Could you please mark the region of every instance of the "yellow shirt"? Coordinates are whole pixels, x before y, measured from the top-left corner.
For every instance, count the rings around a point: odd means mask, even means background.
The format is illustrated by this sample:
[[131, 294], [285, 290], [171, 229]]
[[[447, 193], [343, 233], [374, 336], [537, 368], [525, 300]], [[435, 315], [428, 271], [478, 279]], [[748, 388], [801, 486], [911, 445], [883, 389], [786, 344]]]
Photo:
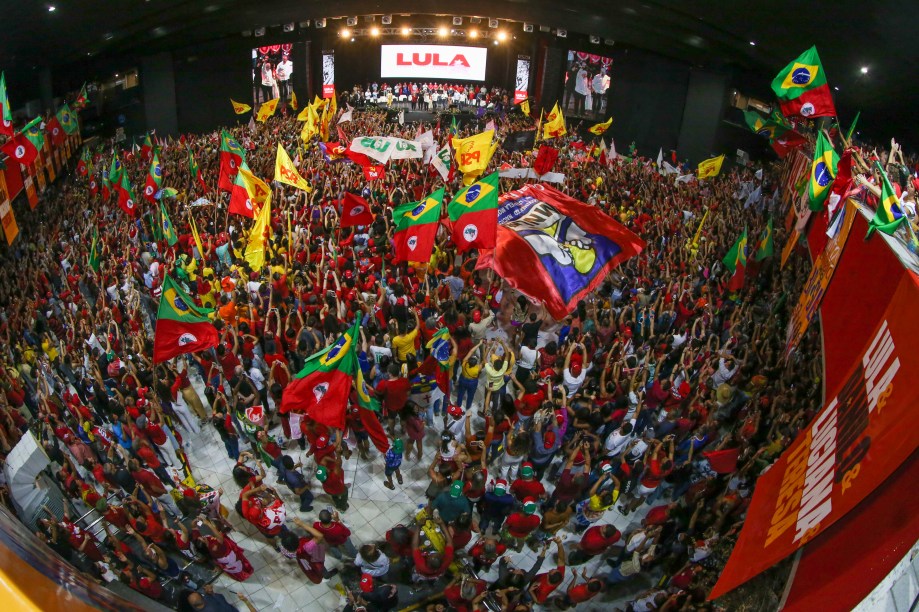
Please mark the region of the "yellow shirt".
[[469, 379], [478, 379], [481, 371], [481, 365], [477, 364], [475, 366], [471, 365], [467, 362], [462, 365], [462, 377]]
[[403, 361], [407, 358], [408, 355], [415, 353], [415, 340], [418, 335], [418, 329], [416, 328], [410, 332], [402, 335], [396, 336], [392, 339], [392, 347], [396, 354], [398, 360]]

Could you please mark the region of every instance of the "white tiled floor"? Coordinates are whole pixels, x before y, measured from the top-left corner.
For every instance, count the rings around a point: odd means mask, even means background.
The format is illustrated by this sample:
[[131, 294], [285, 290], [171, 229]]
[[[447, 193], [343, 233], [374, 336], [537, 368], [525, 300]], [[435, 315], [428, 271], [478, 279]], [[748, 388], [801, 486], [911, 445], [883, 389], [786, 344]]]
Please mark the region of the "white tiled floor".
[[[239, 603], [233, 593], [245, 593], [259, 611], [280, 610], [340, 610], [346, 605], [339, 576], [315, 585], [308, 581], [293, 561], [284, 558], [271, 547], [261, 535], [232, 509], [240, 492], [231, 475], [234, 462], [228, 458], [221, 440], [212, 426], [206, 425], [199, 434], [186, 434], [188, 458], [197, 481], [224, 489], [223, 503], [230, 509], [229, 521], [238, 530], [230, 535], [244, 550], [255, 571], [246, 582], [240, 583], [221, 575], [215, 583], [216, 590], [225, 594], [231, 603]], [[358, 547], [364, 543], [383, 539], [387, 530], [399, 523], [408, 524], [421, 504], [425, 502], [424, 492], [429, 482], [427, 469], [433, 459], [439, 432], [429, 427], [421, 462], [405, 459], [402, 468], [404, 484], [391, 491], [384, 487], [382, 456], [371, 445], [371, 462], [361, 460], [356, 450], [344, 464], [346, 483], [350, 484], [349, 509], [343, 516], [343, 521], [353, 531], [352, 540]], [[275, 486], [286, 502], [288, 514], [310, 523], [314, 522], [316, 513], [331, 501], [313, 479], [314, 512], [299, 513], [299, 499], [283, 485]], [[647, 586], [647, 582], [641, 582], [624, 592], [617, 592], [616, 596], [602, 595], [579, 608], [583, 610], [609, 610], [614, 605], [628, 601]], [[647, 510], [643, 508], [626, 517], [611, 509], [601, 522], [611, 522], [623, 533], [633, 529]], [[509, 552], [516, 566], [527, 569], [535, 562], [537, 555], [524, 546], [522, 553]], [[591, 575], [603, 576], [609, 568], [602, 560], [596, 559], [585, 565]], [[580, 537], [566, 529], [559, 533], [568, 542], [576, 543]], [[287, 453], [297, 461], [303, 454], [293, 443]], [[486, 580], [497, 579], [497, 563], [490, 572], [481, 576]], [[328, 555], [326, 563], [327, 568], [340, 567], [340, 562]], [[202, 382], [195, 375], [192, 379], [204, 399]], [[276, 476], [273, 470], [266, 478], [267, 483], [275, 485]], [[543, 565], [544, 571], [554, 566], [550, 556]], [[272, 434], [280, 434], [279, 426]]]

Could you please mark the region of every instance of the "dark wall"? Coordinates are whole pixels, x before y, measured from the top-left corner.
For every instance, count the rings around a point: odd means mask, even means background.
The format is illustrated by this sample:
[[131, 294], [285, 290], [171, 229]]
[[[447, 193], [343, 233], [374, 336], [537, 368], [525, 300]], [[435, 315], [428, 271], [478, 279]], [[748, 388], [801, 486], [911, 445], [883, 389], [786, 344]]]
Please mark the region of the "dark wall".
[[251, 57], [252, 39], [238, 39], [180, 51], [173, 54], [177, 113], [179, 130], [183, 132], [201, 132], [211, 130], [218, 126], [234, 124], [239, 120], [248, 123], [249, 115], [234, 115], [229, 98], [251, 105], [252, 96], [251, 77]]
[[728, 74], [692, 69], [684, 107], [682, 124], [676, 149], [681, 160], [688, 159], [692, 166], [700, 161], [726, 152], [715, 149], [717, 131], [723, 115], [728, 96], [727, 88], [729, 79]]
[[147, 130], [156, 130], [157, 134], [162, 137], [169, 135], [174, 136], [178, 134], [178, 120], [176, 100], [176, 83], [173, 65], [172, 53], [161, 53], [156, 55], [143, 58], [140, 67], [140, 77], [144, 87], [144, 109], [146, 117]]

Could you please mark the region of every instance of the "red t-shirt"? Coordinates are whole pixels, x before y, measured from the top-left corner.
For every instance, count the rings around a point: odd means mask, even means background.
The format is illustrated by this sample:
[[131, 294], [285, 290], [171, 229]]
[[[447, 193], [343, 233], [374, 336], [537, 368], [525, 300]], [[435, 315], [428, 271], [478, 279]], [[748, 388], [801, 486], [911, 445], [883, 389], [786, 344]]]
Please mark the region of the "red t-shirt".
[[323, 534], [326, 543], [330, 546], [338, 546], [344, 543], [352, 533], [346, 526], [339, 522], [332, 522], [327, 526], [323, 526], [321, 522], [317, 521], [313, 525], [314, 529]]
[[382, 399], [382, 405], [385, 411], [389, 413], [395, 413], [399, 412], [404, 408], [411, 390], [411, 382], [406, 378], [398, 377], [400, 378], [382, 380], [377, 383], [376, 390]]
[[529, 515], [519, 512], [515, 512], [508, 517], [506, 523], [507, 528], [510, 535], [516, 538], [526, 538], [532, 531], [538, 527], [541, 521], [540, 517], [535, 514]]
[[564, 580], [565, 566], [557, 568], [562, 574], [562, 578], [558, 584], [549, 584], [549, 578], [550, 572], [539, 574], [534, 578], [534, 583], [536, 587], [533, 592], [533, 596], [535, 601], [540, 604], [545, 603], [551, 593], [555, 591]]
[[516, 480], [512, 483], [510, 491], [521, 503], [528, 497], [539, 498], [545, 494], [545, 489], [540, 481], [534, 479], [526, 480], [521, 478]]
[[617, 530], [609, 537], [604, 537], [602, 534], [603, 527], [599, 526], [593, 526], [586, 530], [579, 544], [581, 550], [590, 555], [598, 555], [606, 551], [611, 545], [620, 540], [622, 534]]
[[167, 491], [157, 476], [148, 470], [140, 469], [139, 470], [131, 472], [131, 476], [145, 491], [155, 496], [164, 495]]
[[322, 483], [323, 489], [328, 495], [340, 495], [345, 492], [346, 488], [344, 482], [343, 473], [340, 469], [332, 467], [327, 467], [327, 479]]
[[567, 594], [570, 601], [574, 604], [581, 603], [590, 599], [596, 595], [601, 591], [591, 592], [588, 588], [589, 583], [585, 582], [571, 587], [568, 589]]
[[442, 556], [442, 563], [438, 569], [434, 569], [428, 566], [427, 560], [427, 556], [422, 553], [418, 548], [413, 551], [413, 557], [415, 564], [415, 569], [419, 575], [429, 578], [435, 578], [443, 575], [446, 571], [453, 560], [454, 552], [454, 546], [445, 546]]

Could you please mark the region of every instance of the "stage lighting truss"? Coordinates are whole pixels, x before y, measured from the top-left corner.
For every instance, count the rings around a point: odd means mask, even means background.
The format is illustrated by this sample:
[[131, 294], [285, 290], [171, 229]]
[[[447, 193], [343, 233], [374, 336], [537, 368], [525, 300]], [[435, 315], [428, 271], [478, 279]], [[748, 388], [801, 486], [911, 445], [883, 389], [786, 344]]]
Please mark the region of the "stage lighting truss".
[[[463, 28], [450, 28], [448, 35], [445, 37], [440, 35], [440, 26], [434, 27], [419, 27], [401, 26], [397, 27], [377, 27], [378, 33], [373, 33], [373, 27], [361, 28], [349, 28], [349, 38], [373, 38], [390, 37], [399, 38], [414, 37], [424, 39], [446, 40], [453, 39], [463, 40], [494, 39], [499, 40], [499, 32], [474, 28], [467, 29]], [[469, 34], [473, 30], [477, 31], [474, 37]], [[410, 30], [407, 34], [402, 31], [406, 27]]]

